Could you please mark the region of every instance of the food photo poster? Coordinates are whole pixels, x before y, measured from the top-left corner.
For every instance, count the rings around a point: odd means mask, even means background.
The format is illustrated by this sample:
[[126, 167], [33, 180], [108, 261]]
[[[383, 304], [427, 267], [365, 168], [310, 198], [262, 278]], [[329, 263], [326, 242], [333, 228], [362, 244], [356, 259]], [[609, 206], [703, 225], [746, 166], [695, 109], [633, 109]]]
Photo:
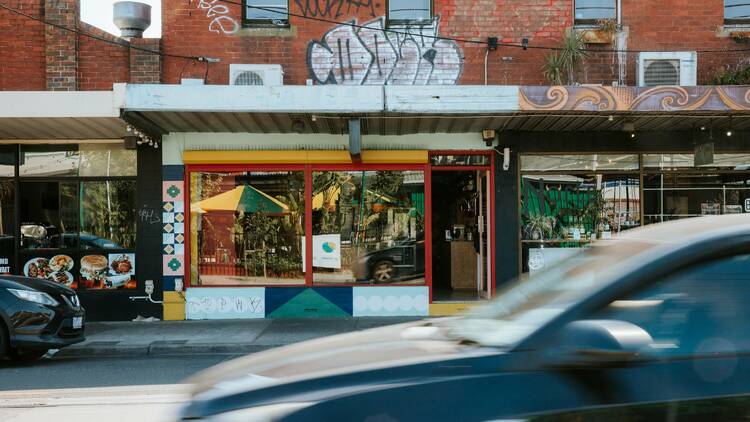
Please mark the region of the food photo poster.
[[137, 285], [134, 253], [121, 252], [104, 254], [94, 253], [81, 255], [79, 259], [75, 259], [69, 255], [61, 254], [28, 258], [23, 267], [23, 275], [50, 280], [75, 289], [81, 288], [98, 290], [127, 289], [135, 289]]

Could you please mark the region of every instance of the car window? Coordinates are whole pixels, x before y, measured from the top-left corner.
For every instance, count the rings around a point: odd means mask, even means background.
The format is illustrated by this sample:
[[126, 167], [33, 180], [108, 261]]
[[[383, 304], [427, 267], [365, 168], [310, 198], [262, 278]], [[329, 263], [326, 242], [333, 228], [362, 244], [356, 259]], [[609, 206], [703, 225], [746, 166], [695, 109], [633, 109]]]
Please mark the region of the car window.
[[692, 400], [605, 407], [593, 409], [575, 410], [529, 417], [524, 421], [533, 422], [600, 422], [604, 421], [633, 422], [660, 421], [701, 422], [712, 419], [718, 421], [730, 421], [747, 420], [750, 416], [750, 396], [725, 397], [710, 399]]
[[639, 326], [648, 332], [655, 341], [646, 353], [661, 355], [702, 355], [718, 353], [730, 353], [750, 350], [750, 293], [750, 255], [739, 255], [696, 265], [666, 277], [636, 293], [612, 302], [605, 308], [593, 315], [593, 319], [610, 319], [630, 322]]

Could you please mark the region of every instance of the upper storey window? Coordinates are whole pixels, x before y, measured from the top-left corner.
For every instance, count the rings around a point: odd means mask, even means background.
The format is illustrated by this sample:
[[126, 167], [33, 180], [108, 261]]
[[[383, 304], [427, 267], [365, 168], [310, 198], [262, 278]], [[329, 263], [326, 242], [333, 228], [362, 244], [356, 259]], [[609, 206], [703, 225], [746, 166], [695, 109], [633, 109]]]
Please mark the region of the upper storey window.
[[724, 0], [724, 18], [726, 24], [750, 24], [750, 0]]
[[595, 24], [599, 21], [605, 19], [616, 19], [616, 0], [575, 0], [575, 24]]
[[289, 19], [289, 7], [288, 0], [245, 0], [245, 5], [243, 17], [245, 24], [252, 25], [260, 25], [265, 26], [269, 25], [276, 26], [284, 26], [288, 25]]
[[432, 18], [432, 0], [388, 0], [388, 14], [387, 19], [390, 24], [420, 24], [429, 23]]

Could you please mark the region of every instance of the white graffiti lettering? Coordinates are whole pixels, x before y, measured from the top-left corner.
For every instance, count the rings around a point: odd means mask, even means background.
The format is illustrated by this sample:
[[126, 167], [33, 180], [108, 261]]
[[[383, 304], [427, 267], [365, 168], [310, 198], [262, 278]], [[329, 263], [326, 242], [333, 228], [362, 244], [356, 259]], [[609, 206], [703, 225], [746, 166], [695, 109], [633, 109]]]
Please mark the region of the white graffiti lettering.
[[221, 314], [256, 315], [264, 313], [264, 302], [262, 298], [241, 296], [233, 297], [225, 297], [208, 297], [190, 298], [187, 302], [188, 313], [193, 316]]
[[321, 41], [311, 41], [308, 47], [308, 67], [313, 78], [321, 84], [366, 85], [450, 85], [458, 83], [463, 67], [463, 53], [455, 41], [438, 39], [440, 17], [435, 17], [429, 25], [408, 25], [385, 32], [385, 18], [381, 17], [364, 24], [359, 28], [355, 28], [356, 20], [337, 26], [325, 34]]
[[198, 4], [199, 9], [207, 10], [206, 15], [207, 18], [211, 18], [208, 28], [211, 32], [228, 35], [238, 32], [241, 26], [237, 20], [229, 16], [230, 10], [226, 5], [220, 4], [215, 4], [220, 0], [200, 0]]

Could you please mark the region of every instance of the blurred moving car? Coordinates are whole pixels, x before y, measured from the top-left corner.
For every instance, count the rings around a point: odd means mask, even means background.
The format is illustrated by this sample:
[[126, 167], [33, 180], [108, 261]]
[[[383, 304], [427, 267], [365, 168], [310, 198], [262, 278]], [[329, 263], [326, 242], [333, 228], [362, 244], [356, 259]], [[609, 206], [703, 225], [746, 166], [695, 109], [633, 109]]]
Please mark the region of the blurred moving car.
[[750, 410], [750, 214], [682, 220], [629, 231], [615, 240], [601, 242], [550, 269], [511, 284], [492, 303], [464, 317], [427, 320], [315, 340], [268, 351], [224, 363], [195, 376], [192, 399], [180, 415], [185, 420], [236, 421], [408, 421], [577, 420], [745, 420]]
[[42, 356], [50, 349], [57, 349], [84, 341], [85, 310], [81, 306], [79, 299], [74, 290], [55, 282], [40, 279], [16, 276], [0, 276], [0, 358], [7, 357], [16, 360], [31, 360]]

